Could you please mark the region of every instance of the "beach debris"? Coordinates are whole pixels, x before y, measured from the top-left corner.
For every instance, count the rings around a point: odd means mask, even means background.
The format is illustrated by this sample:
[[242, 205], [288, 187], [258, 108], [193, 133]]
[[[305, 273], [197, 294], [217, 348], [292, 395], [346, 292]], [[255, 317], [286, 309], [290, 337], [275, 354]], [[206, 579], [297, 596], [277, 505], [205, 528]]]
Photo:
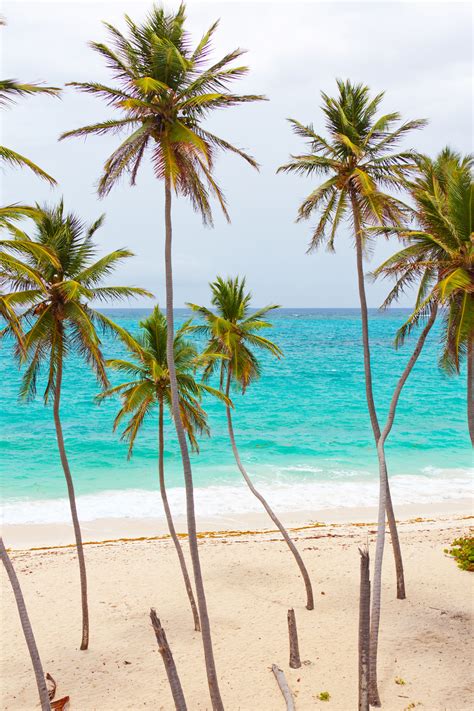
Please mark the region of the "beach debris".
[[54, 699], [54, 698], [56, 691], [57, 685], [53, 677], [48, 673], [47, 672], [45, 676], [48, 695], [50, 700]]
[[47, 690], [50, 702], [50, 706], [52, 711], [62, 711], [67, 708], [70, 700], [70, 696], [65, 696], [59, 699], [53, 701], [56, 693], [57, 688], [57, 684], [54, 678], [47, 672], [45, 676]]
[[272, 664], [272, 671], [275, 677], [286, 703], [286, 707], [287, 711], [295, 711], [295, 707], [293, 697], [291, 691], [289, 687], [284, 673], [282, 669], [277, 666], [276, 664]]
[[155, 609], [150, 608], [150, 617], [157, 641], [159, 651], [162, 657], [175, 704], [176, 711], [186, 711], [187, 708], [181, 684], [171, 650], [168, 643], [165, 632], [157, 615]]
[[289, 639], [290, 652], [289, 661], [289, 666], [294, 669], [300, 668], [301, 664], [297, 631], [295, 614], [294, 609], [289, 609], [287, 615]]
[[358, 649], [359, 661], [359, 711], [369, 711], [369, 658], [370, 636], [370, 561], [368, 548], [359, 549], [360, 557], [360, 588], [359, 611], [359, 645]]

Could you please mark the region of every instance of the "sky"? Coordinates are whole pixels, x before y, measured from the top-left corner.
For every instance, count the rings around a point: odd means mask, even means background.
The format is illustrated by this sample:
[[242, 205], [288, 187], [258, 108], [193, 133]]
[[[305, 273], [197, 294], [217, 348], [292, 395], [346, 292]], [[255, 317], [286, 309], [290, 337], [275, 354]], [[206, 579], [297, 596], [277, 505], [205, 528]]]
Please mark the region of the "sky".
[[[470, 3], [458, 2], [246, 2], [203, 2], [192, 0], [187, 4], [188, 28], [196, 42], [217, 17], [220, 21], [213, 57], [217, 58], [237, 47], [246, 48], [250, 75], [238, 83], [238, 92], [265, 94], [270, 101], [228, 109], [209, 119], [208, 127], [255, 156], [261, 167], [258, 173], [233, 155], [219, 157], [215, 172], [226, 194], [232, 221], [229, 226], [215, 208], [215, 228], [207, 229], [183, 198], [173, 204], [175, 304], [210, 302], [208, 283], [217, 276], [245, 275], [256, 306], [275, 302], [287, 307], [358, 307], [354, 249], [349, 226], [340, 230], [335, 255], [322, 251], [306, 255], [312, 222], [295, 224], [298, 205], [317, 185], [309, 179], [275, 173], [278, 166], [287, 161], [290, 153], [303, 152], [302, 140], [292, 135], [287, 119], [292, 116], [324, 133], [320, 92], [335, 93], [335, 77], [366, 83], [374, 93], [384, 90], [383, 112], [400, 111], [404, 119], [429, 118], [428, 127], [412, 135], [405, 145], [433, 155], [447, 144], [464, 153], [472, 150], [472, 11]], [[120, 138], [71, 139], [58, 144], [60, 132], [112, 117], [112, 110], [99, 100], [65, 88], [61, 100], [38, 96], [25, 99], [2, 115], [1, 142], [32, 159], [56, 178], [60, 187], [52, 189], [26, 171], [6, 169], [0, 174], [2, 203], [56, 202], [63, 195], [67, 207], [89, 222], [106, 212], [105, 224], [96, 235], [99, 255], [120, 247], [130, 247], [136, 256], [114, 274], [113, 283], [146, 287], [164, 304], [164, 233], [163, 184], [156, 180], [147, 164], [134, 187], [122, 182], [106, 199], [98, 200], [95, 188], [102, 166]], [[107, 2], [29, 2], [4, 0], [1, 11], [8, 24], [1, 31], [1, 76], [62, 87], [69, 81], [112, 82], [103, 60], [86, 45], [89, 41], [107, 41], [103, 19], [122, 29], [124, 12], [139, 22], [152, 4], [132, 0]], [[398, 248], [395, 242], [378, 241], [365, 268], [370, 271]], [[368, 306], [379, 307], [388, 289], [387, 282], [368, 283]], [[399, 305], [410, 306], [414, 294], [407, 294]], [[128, 305], [147, 306], [148, 302], [139, 300]], [[178, 3], [168, 0], [166, 8], [175, 9]]]

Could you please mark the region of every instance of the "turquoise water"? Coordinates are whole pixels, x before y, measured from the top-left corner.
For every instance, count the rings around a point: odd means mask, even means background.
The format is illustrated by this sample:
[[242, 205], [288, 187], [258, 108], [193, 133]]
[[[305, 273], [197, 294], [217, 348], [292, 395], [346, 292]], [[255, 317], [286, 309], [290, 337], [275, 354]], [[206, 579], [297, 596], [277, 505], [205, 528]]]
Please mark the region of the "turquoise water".
[[[376, 459], [365, 401], [359, 311], [343, 309], [284, 309], [274, 314], [271, 338], [282, 348], [285, 358], [279, 361], [262, 354], [262, 378], [243, 396], [235, 393], [235, 430], [242, 457], [260, 484], [272, 492], [279, 491], [282, 506], [298, 507], [316, 485], [326, 498], [344, 503], [356, 489], [363, 498], [366, 485], [375, 492]], [[387, 446], [390, 473], [399, 483], [401, 495], [421, 494], [438, 498], [465, 493], [473, 457], [467, 430], [465, 376], [449, 378], [437, 369], [438, 332], [435, 328], [402, 394], [394, 427]], [[98, 406], [93, 399], [99, 390], [93, 376], [80, 361], [72, 357], [65, 368], [62, 415], [67, 449], [79, 497], [94, 503], [99, 513], [139, 515], [148, 491], [156, 491], [156, 461], [157, 415], [152, 416], [137, 439], [133, 460], [127, 461], [127, 447], [111, 429], [119, 402], [110, 400]], [[57, 452], [51, 407], [45, 407], [40, 396], [31, 404], [19, 404], [17, 397], [20, 375], [12, 360], [11, 343], [3, 342], [0, 355], [2, 374], [2, 492], [6, 503], [14, 504], [11, 514], [16, 521], [27, 501], [41, 501], [43, 508], [66, 496], [64, 480]], [[240, 490], [240, 476], [235, 467], [226, 432], [225, 414], [222, 405], [207, 398], [204, 403], [213, 436], [201, 439], [201, 454], [192, 456], [195, 484], [204, 496], [213, 496], [213, 510], [225, 509]], [[383, 422], [393, 388], [411, 350], [412, 342], [397, 352], [392, 346], [394, 334], [408, 312], [397, 309], [384, 314], [374, 310], [370, 316], [375, 400]], [[166, 429], [166, 464], [168, 485], [178, 491], [182, 486], [182, 473], [173, 427], [169, 422]], [[107, 311], [120, 325], [136, 332], [138, 321], [149, 311], [125, 309]], [[109, 357], [123, 350], [109, 338], [104, 339], [104, 352]], [[184, 309], [176, 312], [178, 324], [189, 314]], [[291, 499], [299, 490], [300, 504]]]

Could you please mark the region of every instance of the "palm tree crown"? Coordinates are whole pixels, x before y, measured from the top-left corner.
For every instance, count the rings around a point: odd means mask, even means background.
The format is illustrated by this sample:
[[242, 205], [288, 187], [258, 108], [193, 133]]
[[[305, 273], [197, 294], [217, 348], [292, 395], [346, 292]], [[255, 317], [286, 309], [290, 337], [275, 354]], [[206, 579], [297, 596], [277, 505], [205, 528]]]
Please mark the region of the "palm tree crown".
[[260, 376], [260, 366], [253, 350], [255, 348], [269, 352], [279, 358], [283, 355], [278, 346], [258, 333], [263, 329], [269, 328], [273, 325], [264, 319], [268, 312], [280, 307], [276, 305], [270, 305], [253, 312], [250, 309], [251, 293], [246, 290], [245, 278], [227, 278], [218, 277], [210, 286], [212, 295], [211, 302], [216, 308], [216, 313], [205, 307], [194, 304], [187, 304], [191, 309], [200, 314], [207, 323], [191, 327], [197, 332], [204, 335], [209, 339], [205, 353], [226, 356], [222, 361], [210, 360], [204, 372], [207, 377], [219, 366], [221, 370], [221, 387], [225, 371], [230, 373], [232, 378], [244, 392], [250, 383]]
[[414, 218], [417, 228], [412, 230], [395, 229], [396, 234], [407, 242], [407, 246], [387, 260], [374, 273], [397, 279], [383, 306], [388, 306], [408, 287], [419, 282], [416, 304], [413, 313], [398, 333], [397, 343], [401, 343], [405, 337], [430, 311], [435, 303], [447, 307], [443, 310], [444, 330], [444, 343], [440, 363], [448, 372], [459, 372], [461, 359], [466, 353], [468, 341], [474, 330], [474, 186], [472, 180], [473, 157], [469, 155], [464, 157], [446, 147], [435, 160], [423, 156], [419, 161], [420, 174], [409, 185], [414, 204]]
[[257, 166], [253, 158], [223, 139], [204, 129], [199, 123], [213, 110], [262, 99], [256, 95], [237, 95], [227, 90], [230, 83], [246, 74], [248, 68], [232, 64], [244, 53], [241, 49], [234, 50], [213, 64], [206, 63], [212, 48], [212, 39], [218, 23], [213, 23], [194, 49], [185, 28], [185, 7], [183, 3], [175, 13], [167, 14], [163, 8], [154, 6], [143, 24], [137, 24], [125, 16], [127, 36], [106, 22], [112, 44], [91, 43], [92, 48], [104, 58], [116, 81], [113, 87], [91, 82], [76, 82], [70, 83], [81, 91], [98, 96], [123, 114], [120, 118], [105, 121], [66, 132], [62, 137], [96, 135], [129, 131], [129, 135], [107, 160], [99, 185], [99, 195], [105, 195], [124, 174], [128, 173], [133, 186], [143, 158], [149, 148], [156, 178], [168, 180], [178, 193], [188, 197], [205, 222], [212, 223], [209, 195], [215, 195], [227, 217], [224, 197], [212, 174], [215, 149], [229, 150], [239, 155], [252, 165]]
[[350, 216], [356, 225], [356, 233], [367, 224], [379, 224], [387, 220], [393, 224], [399, 223], [405, 213], [405, 205], [384, 191], [403, 188], [406, 177], [415, 169], [416, 153], [411, 150], [394, 150], [407, 133], [426, 124], [425, 120], [414, 120], [400, 123], [400, 114], [395, 112], [375, 117], [383, 96], [383, 92], [371, 98], [369, 86], [338, 80], [339, 96], [333, 99], [322, 91], [322, 110], [326, 118], [327, 138], [316, 133], [312, 125], [306, 126], [290, 118], [294, 133], [307, 141], [309, 150], [306, 154], [292, 156], [292, 161], [280, 167], [279, 171], [290, 172], [310, 176], [322, 176], [326, 178], [304, 201], [299, 209], [298, 220], [308, 219], [315, 211], [319, 213], [309, 249], [316, 249], [325, 240], [329, 249], [334, 249], [334, 243], [337, 232], [343, 220]]
[[[106, 362], [107, 366], [133, 379], [100, 393], [99, 400], [120, 394], [122, 406], [114, 422], [115, 430], [124, 418], [130, 415], [130, 419], [121, 436], [129, 442], [129, 456], [131, 456], [136, 436], [148, 414], [160, 403], [171, 408], [171, 388], [166, 353], [167, 325], [166, 319], [157, 305], [151, 315], [140, 322], [141, 333], [137, 339], [129, 338], [126, 345], [134, 356], [134, 360], [113, 359]], [[198, 451], [198, 442], [195, 434], [209, 434], [206, 414], [201, 405], [201, 399], [205, 392], [225, 401], [228, 399], [218, 390], [195, 380], [196, 369], [206, 361], [199, 353], [196, 347], [187, 337], [190, 331], [190, 321], [186, 321], [176, 333], [174, 339], [174, 354], [179, 392], [181, 418], [193, 450]]]
[[[35, 397], [38, 370], [44, 361], [50, 361], [45, 400], [54, 389], [56, 373], [60, 361], [72, 351], [79, 353], [93, 369], [103, 386], [108, 384], [96, 326], [122, 332], [108, 317], [91, 307], [88, 302], [92, 300], [104, 301], [122, 299], [139, 295], [152, 296], [146, 290], [134, 287], [116, 286], [101, 286], [102, 279], [110, 274], [119, 263], [133, 255], [129, 250], [120, 249], [94, 261], [96, 250], [92, 237], [103, 222], [104, 215], [88, 227], [73, 213], [66, 214], [62, 201], [54, 208], [36, 206], [35, 231], [33, 238], [17, 228], [12, 228], [14, 239], [2, 241], [1, 280], [11, 291], [2, 297], [9, 310], [20, 308], [26, 309], [19, 316], [21, 323], [30, 326], [17, 350], [22, 360], [28, 361], [21, 392], [25, 398]], [[22, 259], [12, 256], [19, 253]]]

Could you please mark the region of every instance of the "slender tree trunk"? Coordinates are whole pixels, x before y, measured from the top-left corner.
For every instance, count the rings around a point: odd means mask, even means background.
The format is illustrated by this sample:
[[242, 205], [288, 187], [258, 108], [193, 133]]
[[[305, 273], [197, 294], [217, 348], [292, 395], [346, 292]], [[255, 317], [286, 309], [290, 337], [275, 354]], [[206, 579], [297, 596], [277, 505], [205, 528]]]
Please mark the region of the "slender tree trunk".
[[159, 482], [162, 501], [167, 521], [169, 532], [175, 547], [189, 600], [193, 616], [195, 631], [200, 631], [200, 627], [199, 616], [185, 560], [184, 555], [175, 528], [167, 496], [164, 474], [164, 434], [163, 413], [164, 407], [162, 398], [159, 402]]
[[4, 545], [2, 538], [0, 536], [0, 556], [5, 567], [14, 595], [25, 639], [30, 656], [35, 675], [40, 701], [42, 711], [51, 711], [51, 708], [43, 670], [36, 643], [18, 578], [14, 568]]
[[369, 663], [370, 617], [370, 568], [369, 553], [367, 549], [363, 550], [359, 549], [360, 555], [360, 588], [359, 611], [359, 711], [369, 711], [369, 686], [370, 672]]
[[468, 424], [471, 441], [474, 447], [474, 336], [471, 336], [468, 342], [467, 359], [467, 402]]
[[[295, 559], [304, 581], [307, 599], [306, 603], [306, 607], [309, 611], [314, 609], [314, 603], [312, 587], [310, 578], [301, 556], [285, 528], [271, 508], [266, 500], [255, 487], [242, 463], [236, 444], [233, 428], [230, 406], [226, 404], [228, 430], [233, 452], [237, 465], [245, 481], [253, 494], [261, 503], [269, 516], [279, 530]], [[231, 373], [231, 369], [229, 366], [228, 370], [226, 388], [226, 394], [228, 398], [230, 393]]]
[[[356, 235], [356, 247], [357, 261], [358, 283], [361, 311], [363, 348], [364, 354], [364, 363], [366, 398], [374, 437], [376, 445], [380, 436], [380, 430], [373, 395], [369, 336], [368, 311], [365, 290], [363, 262], [362, 237], [360, 230], [357, 207], [353, 198], [352, 203]], [[403, 563], [398, 533], [389, 484], [387, 476], [385, 497], [386, 511], [389, 525], [396, 571], [397, 599], [406, 599]]]
[[418, 340], [414, 350], [398, 382], [393, 394], [386, 423], [377, 443], [377, 452], [379, 461], [380, 481], [380, 491], [377, 538], [374, 570], [370, 638], [370, 672], [369, 697], [371, 706], [381, 706], [377, 684], [377, 660], [381, 602], [381, 585], [383, 553], [385, 534], [385, 510], [386, 504], [385, 497], [387, 489], [387, 475], [384, 450], [385, 442], [392, 428], [400, 395], [403, 387], [417, 360], [425, 342], [427, 336], [435, 321], [437, 313], [437, 304], [432, 307], [430, 316]]
[[167, 339], [167, 359], [170, 381], [173, 417], [181, 453], [186, 491], [186, 501], [189, 545], [193, 568], [206, 666], [207, 676], [213, 711], [223, 711], [223, 704], [220, 693], [214, 658], [209, 618], [199, 555], [197, 539], [192, 472], [188, 448], [185, 433], [181, 419], [179, 405], [179, 398], [174, 360], [174, 326], [173, 303], [172, 250], [171, 197], [171, 186], [169, 176], [165, 181], [165, 227], [166, 231], [165, 250]]
[[59, 453], [67, 485], [69, 501], [74, 530], [80, 573], [81, 598], [82, 608], [82, 637], [80, 650], [87, 650], [89, 643], [89, 622], [86, 569], [80, 524], [78, 518], [73, 481], [66, 453], [62, 428], [60, 417], [60, 403], [62, 379], [62, 359], [60, 356], [57, 368], [55, 385], [53, 410]]

